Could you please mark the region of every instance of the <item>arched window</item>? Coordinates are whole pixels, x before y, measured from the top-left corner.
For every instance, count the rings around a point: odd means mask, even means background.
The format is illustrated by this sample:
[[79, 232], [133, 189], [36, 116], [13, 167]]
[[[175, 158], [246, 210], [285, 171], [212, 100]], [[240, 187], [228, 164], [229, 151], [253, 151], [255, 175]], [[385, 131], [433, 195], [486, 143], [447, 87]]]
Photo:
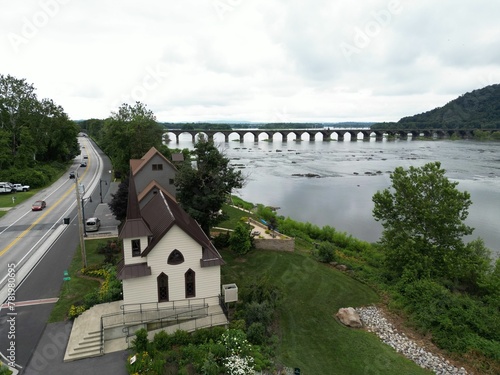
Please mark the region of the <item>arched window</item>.
[[191, 269], [189, 269], [185, 274], [185, 298], [189, 298], [194, 297], [196, 296], [195, 283], [195, 272]]
[[168, 276], [164, 273], [162, 272], [157, 278], [158, 299], [158, 302], [165, 302], [169, 300], [168, 285]]
[[184, 262], [184, 258], [182, 254], [179, 250], [175, 249], [169, 255], [167, 263], [171, 265], [176, 265], [180, 264]]

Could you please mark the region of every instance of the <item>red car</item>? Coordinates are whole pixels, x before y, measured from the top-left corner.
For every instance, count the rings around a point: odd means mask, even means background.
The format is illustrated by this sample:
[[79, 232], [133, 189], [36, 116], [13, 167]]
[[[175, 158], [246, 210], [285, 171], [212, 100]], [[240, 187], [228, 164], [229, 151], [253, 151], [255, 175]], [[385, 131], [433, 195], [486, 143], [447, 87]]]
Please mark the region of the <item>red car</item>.
[[34, 202], [32, 206], [32, 211], [38, 211], [43, 210], [46, 206], [46, 202], [41, 200]]

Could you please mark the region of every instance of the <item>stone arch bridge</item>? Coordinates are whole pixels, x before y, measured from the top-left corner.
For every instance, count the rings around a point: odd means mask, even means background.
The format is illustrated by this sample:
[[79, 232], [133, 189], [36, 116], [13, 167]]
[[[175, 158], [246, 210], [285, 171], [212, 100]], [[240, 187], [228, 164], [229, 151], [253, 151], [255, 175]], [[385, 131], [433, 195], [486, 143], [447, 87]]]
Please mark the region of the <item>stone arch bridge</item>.
[[[203, 134], [209, 140], [213, 140], [216, 134], [223, 134], [225, 142], [229, 142], [229, 137], [233, 135], [237, 135], [240, 143], [243, 142], [244, 136], [248, 134], [253, 135], [254, 142], [258, 142], [261, 134], [267, 135], [266, 141], [272, 141], [275, 134], [280, 134], [284, 143], [287, 141], [289, 135], [295, 135], [294, 139], [300, 140], [304, 134], [309, 134], [309, 141], [315, 141], [318, 135], [322, 135], [322, 141], [329, 141], [333, 140], [332, 135], [337, 134], [337, 141], [344, 141], [344, 136], [349, 133], [351, 141], [357, 141], [361, 133], [363, 140], [369, 140], [373, 135], [376, 140], [381, 140], [385, 137], [406, 139], [411, 136], [414, 139], [418, 137], [431, 138], [446, 138], [454, 136], [461, 138], [467, 138], [473, 136], [475, 130], [469, 129], [427, 129], [403, 130], [381, 129], [374, 130], [366, 128], [318, 128], [314, 129], [261, 129], [203, 130], [166, 130], [170, 141], [174, 137], [176, 143], [179, 143], [179, 136], [182, 134], [190, 134], [194, 143], [196, 142], [196, 138], [199, 134]], [[497, 130], [486, 130], [492, 133]]]

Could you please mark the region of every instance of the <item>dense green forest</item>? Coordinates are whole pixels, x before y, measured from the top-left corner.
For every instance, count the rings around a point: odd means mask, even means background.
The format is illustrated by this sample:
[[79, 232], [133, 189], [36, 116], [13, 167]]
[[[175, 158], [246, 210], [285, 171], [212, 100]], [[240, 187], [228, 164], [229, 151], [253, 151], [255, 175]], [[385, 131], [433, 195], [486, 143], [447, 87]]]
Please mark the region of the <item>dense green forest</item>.
[[23, 79], [19, 79], [9, 75], [0, 75], [0, 180], [19, 182], [35, 187], [44, 186], [50, 179], [50, 175], [57, 172], [63, 164], [72, 159], [80, 152], [77, 140], [79, 128], [68, 116], [61, 107], [48, 98], [38, 99], [34, 86]]
[[387, 122], [374, 124], [371, 128], [374, 129], [481, 129], [485, 130], [492, 129], [500, 129], [500, 84], [494, 84], [465, 94], [451, 101], [445, 105], [423, 113], [402, 118], [397, 122]]

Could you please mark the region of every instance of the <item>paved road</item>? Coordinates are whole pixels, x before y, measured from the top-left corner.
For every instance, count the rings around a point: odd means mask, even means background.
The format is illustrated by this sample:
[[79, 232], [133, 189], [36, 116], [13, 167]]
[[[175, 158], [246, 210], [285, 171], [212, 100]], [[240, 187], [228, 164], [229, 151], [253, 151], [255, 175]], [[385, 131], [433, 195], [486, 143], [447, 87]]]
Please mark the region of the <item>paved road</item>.
[[[22, 367], [21, 373], [44, 374], [57, 374], [52, 369], [63, 365], [59, 357], [64, 355], [65, 346], [61, 353], [59, 347], [63, 340], [63, 335], [70, 337], [66, 329], [68, 323], [64, 324], [64, 331], [60, 330], [61, 326], [57, 324], [47, 326], [46, 322], [54, 305], [50, 300], [46, 303], [35, 303], [21, 304], [25, 301], [34, 301], [58, 297], [63, 283], [63, 272], [68, 268], [77, 248], [79, 235], [79, 223], [76, 207], [65, 215], [70, 218], [70, 225], [65, 225], [62, 229], [59, 237], [31, 271], [23, 280], [15, 280], [19, 283], [15, 297], [16, 307], [12, 310], [4, 308], [0, 312], [0, 352], [6, 354], [11, 345], [8, 334], [14, 332], [15, 362]], [[86, 216], [94, 215], [96, 208], [100, 203], [101, 192], [104, 199], [110, 199], [111, 175], [107, 172], [111, 170], [110, 160], [101, 153], [103, 163], [102, 184], [98, 179], [91, 194], [85, 195], [93, 198], [86, 201], [85, 210]], [[83, 369], [77, 370], [64, 369], [60, 374], [88, 374]], [[117, 363], [115, 371], [109, 371], [104, 373], [122, 374]], [[72, 366], [86, 366], [82, 361], [77, 361]], [[104, 358], [100, 360], [104, 364], [110, 359]], [[120, 360], [121, 369], [124, 369], [124, 362]], [[93, 374], [100, 374], [94, 369]], [[27, 233], [25, 238], [31, 234]]]

